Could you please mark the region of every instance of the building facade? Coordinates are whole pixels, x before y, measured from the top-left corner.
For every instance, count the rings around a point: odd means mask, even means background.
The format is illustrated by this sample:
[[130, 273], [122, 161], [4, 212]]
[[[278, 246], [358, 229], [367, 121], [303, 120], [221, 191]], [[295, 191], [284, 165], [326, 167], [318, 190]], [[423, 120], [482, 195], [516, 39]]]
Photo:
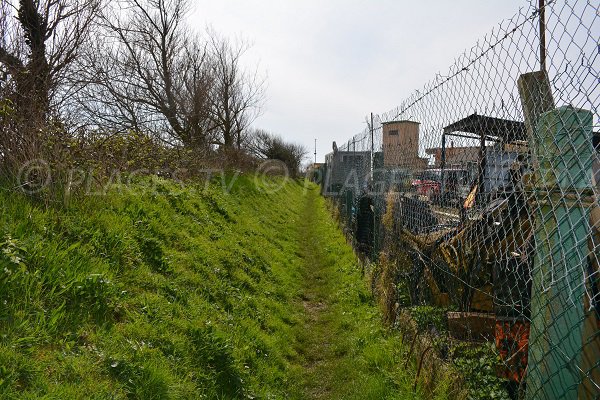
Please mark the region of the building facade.
[[[457, 147], [451, 146], [446, 148], [446, 168], [463, 168], [472, 163], [477, 163], [479, 159], [480, 149], [480, 146]], [[426, 150], [426, 154], [433, 155], [435, 168], [441, 168], [442, 154], [442, 150], [441, 146], [436, 148], [431, 148]]]
[[384, 167], [393, 167], [417, 171], [427, 168], [428, 160], [419, 156], [419, 123], [412, 121], [395, 121], [383, 123], [383, 143]]
[[336, 151], [326, 155], [325, 161], [326, 167], [325, 187], [328, 192], [338, 192], [342, 190], [351, 190], [358, 193], [366, 188], [370, 177], [371, 155], [370, 151]]

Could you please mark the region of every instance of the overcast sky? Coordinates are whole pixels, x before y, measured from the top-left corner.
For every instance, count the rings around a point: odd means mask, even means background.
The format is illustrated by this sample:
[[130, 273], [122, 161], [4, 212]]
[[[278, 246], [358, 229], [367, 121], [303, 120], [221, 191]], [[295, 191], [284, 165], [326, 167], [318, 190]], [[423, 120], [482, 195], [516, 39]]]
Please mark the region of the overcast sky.
[[370, 112], [382, 113], [391, 109], [434, 77], [437, 72], [445, 73], [458, 55], [472, 46], [502, 20], [512, 17], [520, 7], [528, 7], [528, 0], [245, 0], [195, 0], [190, 23], [201, 32], [208, 23], [218, 32], [229, 37], [243, 37], [252, 44], [244, 62], [251, 68], [258, 66], [267, 79], [266, 99], [262, 114], [253, 126], [280, 134], [290, 140], [304, 144], [313, 152], [315, 137], [319, 162], [331, 150], [332, 140], [342, 143], [365, 128], [364, 119]]

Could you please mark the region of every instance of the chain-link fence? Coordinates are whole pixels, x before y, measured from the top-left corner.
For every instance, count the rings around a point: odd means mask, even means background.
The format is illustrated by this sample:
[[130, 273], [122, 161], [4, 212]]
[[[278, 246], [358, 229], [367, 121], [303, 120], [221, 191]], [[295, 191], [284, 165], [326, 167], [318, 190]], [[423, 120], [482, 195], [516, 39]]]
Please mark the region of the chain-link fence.
[[537, 0], [500, 25], [457, 59], [445, 77], [439, 75], [392, 111], [372, 117], [369, 128], [336, 147], [326, 158], [322, 192], [336, 200], [344, 224], [360, 251], [374, 261], [390, 263], [395, 272], [394, 289], [405, 288], [411, 304], [429, 304], [447, 308], [449, 337], [493, 342], [501, 365], [497, 374], [513, 387], [512, 396], [530, 399], [600, 398], [600, 206], [598, 202], [600, 179], [599, 135], [600, 127], [600, 7], [597, 2], [582, 0], [556, 0], [538, 4]]

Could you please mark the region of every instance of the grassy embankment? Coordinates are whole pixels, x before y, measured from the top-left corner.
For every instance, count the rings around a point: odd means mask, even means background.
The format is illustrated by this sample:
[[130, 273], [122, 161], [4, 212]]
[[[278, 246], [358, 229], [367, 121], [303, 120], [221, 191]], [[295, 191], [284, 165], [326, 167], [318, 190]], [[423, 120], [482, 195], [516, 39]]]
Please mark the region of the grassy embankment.
[[46, 208], [21, 195], [0, 190], [0, 398], [188, 399], [209, 398], [355, 398], [360, 399], [411, 398], [409, 372], [405, 371], [398, 339], [380, 326], [381, 318], [360, 276], [353, 255], [314, 187], [290, 181], [275, 193], [264, 193], [275, 181], [256, 184], [252, 178], [240, 177], [233, 183], [230, 194], [224, 193], [220, 184], [181, 187], [157, 178], [127, 188], [117, 185], [105, 196], [87, 197], [66, 208]]

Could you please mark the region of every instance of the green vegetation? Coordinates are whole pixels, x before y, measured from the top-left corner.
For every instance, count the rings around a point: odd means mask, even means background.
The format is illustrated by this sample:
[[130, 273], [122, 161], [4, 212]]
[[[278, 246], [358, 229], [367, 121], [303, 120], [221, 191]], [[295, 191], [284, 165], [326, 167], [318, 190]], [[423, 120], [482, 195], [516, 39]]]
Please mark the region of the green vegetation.
[[468, 400], [485, 400], [489, 399], [510, 400], [507, 390], [507, 382], [498, 377], [497, 373], [502, 367], [502, 363], [498, 355], [493, 342], [480, 343], [455, 340], [451, 340], [448, 335], [447, 308], [434, 306], [414, 306], [409, 308], [409, 312], [417, 327], [418, 331], [424, 334], [430, 334], [433, 329], [436, 334], [430, 335], [433, 347], [440, 357], [447, 360], [452, 366], [454, 370], [460, 374], [463, 383], [468, 392]]
[[[106, 195], [73, 200], [68, 207], [46, 207], [18, 194], [0, 190], [0, 398], [98, 399], [299, 398], [413, 398], [398, 338], [380, 326], [381, 318], [361, 278], [355, 257], [326, 210], [314, 186], [305, 190], [303, 183], [265, 180], [256, 184], [252, 178], [243, 177], [223, 183], [231, 188], [230, 195], [223, 192], [220, 180], [208, 185], [182, 185], [152, 177], [129, 187], [115, 185]], [[276, 184], [283, 185], [279, 191], [267, 193]]]
[[498, 378], [496, 372], [502, 365], [498, 356], [495, 352], [493, 343], [488, 343], [475, 346], [466, 343], [454, 345], [449, 352], [454, 365], [464, 378], [465, 383], [469, 391], [469, 400], [510, 400], [505, 383], [502, 379]]
[[434, 306], [414, 306], [409, 308], [410, 315], [415, 321], [420, 332], [427, 332], [434, 328], [439, 332], [445, 333], [448, 329], [447, 313], [448, 309]]

